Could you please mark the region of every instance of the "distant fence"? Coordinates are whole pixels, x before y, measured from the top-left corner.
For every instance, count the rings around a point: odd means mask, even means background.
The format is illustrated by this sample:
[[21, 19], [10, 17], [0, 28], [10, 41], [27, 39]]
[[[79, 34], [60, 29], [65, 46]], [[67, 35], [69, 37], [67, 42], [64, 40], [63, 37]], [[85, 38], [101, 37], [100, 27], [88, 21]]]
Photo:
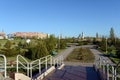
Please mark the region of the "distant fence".
[[117, 64], [113, 64], [107, 63], [109, 62], [102, 57], [100, 57], [99, 60], [96, 60], [95, 65], [95, 69], [99, 74], [102, 80], [120, 80], [120, 70], [119, 72], [120, 68], [120, 62], [116, 65]]

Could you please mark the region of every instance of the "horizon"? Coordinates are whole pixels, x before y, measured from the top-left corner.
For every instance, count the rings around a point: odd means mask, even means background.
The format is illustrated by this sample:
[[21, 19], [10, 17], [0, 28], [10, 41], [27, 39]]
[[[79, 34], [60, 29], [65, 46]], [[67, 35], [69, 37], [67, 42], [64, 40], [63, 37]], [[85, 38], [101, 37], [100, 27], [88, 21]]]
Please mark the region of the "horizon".
[[61, 34], [65, 37], [71, 37], [75, 36], [76, 37], [83, 32], [85, 36], [90, 36], [95, 37], [97, 32], [100, 36], [104, 35], [105, 36], [109, 36], [109, 32], [111, 27], [115, 28], [114, 29], [115, 36], [120, 37], [120, 31], [119, 33], [120, 27], [120, 22], [119, 24], [120, 18], [120, 10], [119, 12], [120, 6], [120, 1], [118, 0], [88, 0], [90, 1], [84, 0], [40, 0], [34, 0], [36, 1], [30, 0], [2, 0], [4, 1], [0, 1], [0, 25], [1, 31], [3, 31], [8, 34], [8, 33], [15, 32], [38, 32], [50, 34], [53, 34], [57, 36]]

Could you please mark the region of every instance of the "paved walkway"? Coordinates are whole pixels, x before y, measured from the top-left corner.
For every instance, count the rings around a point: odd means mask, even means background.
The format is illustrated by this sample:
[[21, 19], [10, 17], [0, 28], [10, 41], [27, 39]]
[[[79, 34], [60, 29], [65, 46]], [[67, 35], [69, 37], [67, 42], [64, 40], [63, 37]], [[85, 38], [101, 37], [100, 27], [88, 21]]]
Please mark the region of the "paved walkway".
[[95, 60], [98, 60], [100, 56], [110, 64], [113, 64], [113, 62], [107, 57], [102, 54], [102, 53], [95, 49], [90, 49], [95, 56]]
[[61, 70], [56, 70], [47, 76], [44, 80], [99, 80], [99, 78], [97, 74], [93, 68], [94, 67], [90, 67], [78, 66], [67, 66], [67, 65]]
[[[65, 67], [63, 69], [59, 70], [57, 69], [47, 76], [44, 80], [99, 80], [99, 78], [96, 72], [93, 67], [93, 63], [87, 63], [73, 62], [65, 62]], [[77, 47], [71, 47], [67, 49], [66, 50], [55, 57], [56, 58], [61, 55], [62, 55], [64, 56], [64, 60], [70, 52], [73, 51], [74, 48], [79, 48]], [[90, 45], [86, 45], [88, 46], [78, 46], [81, 47], [94, 47]]]

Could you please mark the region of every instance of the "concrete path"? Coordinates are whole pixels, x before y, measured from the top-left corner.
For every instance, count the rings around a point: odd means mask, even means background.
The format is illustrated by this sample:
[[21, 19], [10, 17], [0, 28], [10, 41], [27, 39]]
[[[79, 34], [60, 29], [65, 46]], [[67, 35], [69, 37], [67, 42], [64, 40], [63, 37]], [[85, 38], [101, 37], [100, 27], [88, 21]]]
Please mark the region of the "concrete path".
[[45, 80], [99, 80], [99, 78], [97, 74], [93, 68], [94, 67], [90, 67], [76, 66], [66, 66], [61, 70], [56, 70], [51, 74], [44, 79]]
[[[63, 69], [59, 70], [57, 69], [50, 74], [45, 78], [43, 79], [46, 80], [100, 80], [99, 77], [93, 67], [93, 63], [87, 63], [73, 62], [63, 62], [65, 63], [65, 67]], [[89, 45], [85, 46], [80, 46], [74, 47], [76, 46], [72, 47], [71, 47], [65, 50], [65, 51], [60, 53], [56, 56], [54, 57], [56, 58], [61, 55], [63, 55], [64, 59], [68, 56], [69, 53], [73, 51], [73, 49], [81, 47], [88, 47], [92, 48], [94, 46], [92, 45]]]
[[98, 58], [101, 57], [105, 60], [110, 64], [113, 64], [113, 62], [107, 57], [103, 55], [104, 54], [95, 49], [90, 49], [95, 56], [95, 60], [96, 60], [100, 59]]

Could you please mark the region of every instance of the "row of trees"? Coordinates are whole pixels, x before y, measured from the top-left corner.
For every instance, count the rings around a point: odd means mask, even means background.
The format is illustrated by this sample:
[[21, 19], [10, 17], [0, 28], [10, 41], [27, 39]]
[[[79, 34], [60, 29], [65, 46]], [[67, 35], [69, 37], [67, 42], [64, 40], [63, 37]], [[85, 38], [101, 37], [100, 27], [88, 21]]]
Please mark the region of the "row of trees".
[[[120, 39], [115, 36], [114, 29], [112, 28], [110, 29], [110, 34], [109, 34], [109, 37], [106, 37], [104, 36], [101, 38], [101, 40], [97, 40], [99, 38], [96, 36], [96, 37], [93, 42], [95, 44], [99, 45], [100, 49], [108, 54], [106, 54], [113, 57], [118, 57], [118, 58], [120, 57]], [[97, 34], [96, 35], [97, 35]]]
[[[27, 58], [34, 60], [32, 59], [37, 59], [43, 57], [52, 53], [52, 51], [56, 51], [54, 50], [58, 49], [58, 45], [60, 50], [61, 49], [62, 49], [66, 47], [66, 41], [64, 39], [60, 40], [53, 35], [50, 35], [48, 38], [44, 39], [32, 39], [30, 43], [26, 43], [26, 40], [19, 40], [18, 44], [17, 42], [16, 44], [14, 40], [12, 41], [8, 40], [3, 46], [3, 47], [0, 48], [0, 53], [1, 53], [7, 56], [12, 56], [20, 54], [24, 56], [29, 57]], [[57, 43], [60, 41], [60, 44]]]

